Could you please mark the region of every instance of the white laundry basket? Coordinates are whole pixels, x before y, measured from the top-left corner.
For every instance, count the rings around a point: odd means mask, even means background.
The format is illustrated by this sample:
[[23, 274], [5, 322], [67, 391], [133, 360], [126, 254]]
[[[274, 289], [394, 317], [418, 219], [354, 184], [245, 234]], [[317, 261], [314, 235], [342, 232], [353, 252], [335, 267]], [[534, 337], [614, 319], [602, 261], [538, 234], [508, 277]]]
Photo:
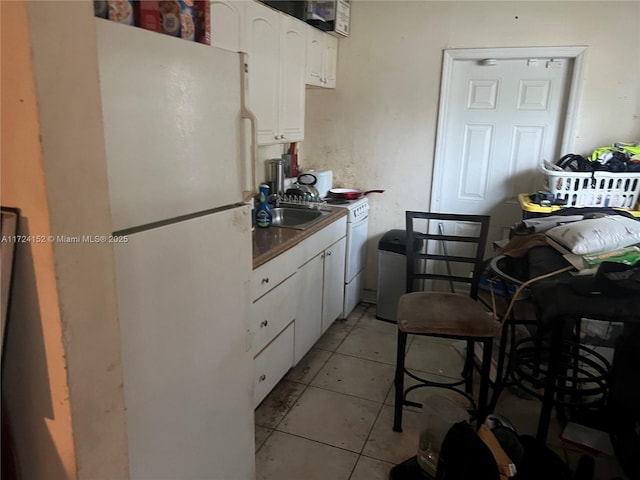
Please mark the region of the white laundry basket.
[[566, 207], [614, 207], [634, 209], [640, 198], [640, 173], [595, 171], [596, 172], [571, 172], [550, 170], [541, 164], [541, 169], [545, 177], [545, 188], [554, 194], [556, 199], [566, 200]]

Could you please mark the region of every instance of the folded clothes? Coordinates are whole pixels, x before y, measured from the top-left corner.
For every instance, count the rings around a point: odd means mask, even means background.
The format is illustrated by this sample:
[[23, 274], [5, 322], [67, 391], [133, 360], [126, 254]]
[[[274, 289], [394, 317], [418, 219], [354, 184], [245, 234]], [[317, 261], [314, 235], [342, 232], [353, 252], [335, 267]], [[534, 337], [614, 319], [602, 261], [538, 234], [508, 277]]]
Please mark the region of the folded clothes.
[[535, 233], [537, 234], [517, 235], [511, 238], [511, 240], [499, 252], [500, 254], [515, 258], [519, 258], [524, 257], [531, 248], [542, 246], [548, 246], [545, 234], [541, 233]]
[[555, 215], [546, 217], [527, 219], [520, 222], [522, 225], [521, 230], [523, 229], [531, 233], [535, 233], [544, 232], [554, 227], [564, 224], [579, 221], [584, 219], [584, 215]]

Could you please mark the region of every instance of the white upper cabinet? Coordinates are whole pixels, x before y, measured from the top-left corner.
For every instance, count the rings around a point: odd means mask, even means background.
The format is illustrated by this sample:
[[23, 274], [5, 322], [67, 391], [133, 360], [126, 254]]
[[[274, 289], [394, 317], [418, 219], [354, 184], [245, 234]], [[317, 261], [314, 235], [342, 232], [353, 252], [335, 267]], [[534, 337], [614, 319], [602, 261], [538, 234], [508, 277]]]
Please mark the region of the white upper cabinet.
[[317, 86], [327, 88], [336, 88], [336, 82], [338, 39], [311, 26], [307, 26], [307, 50], [306, 73], [306, 84], [312, 86]]
[[298, 20], [286, 15], [281, 15], [280, 95], [279, 128], [280, 139], [287, 142], [303, 140], [304, 136], [305, 96], [306, 36], [307, 32], [306, 25]]
[[249, 70], [249, 106], [257, 118], [257, 124], [258, 144], [279, 143], [278, 119], [279, 111], [279, 77], [280, 37], [279, 30], [280, 16], [277, 12], [253, 2], [246, 2], [246, 19], [245, 46], [248, 54]]
[[336, 88], [337, 68], [338, 46], [338, 38], [323, 33], [324, 42], [323, 49], [323, 65], [324, 79], [323, 86], [327, 88]]
[[323, 32], [314, 27], [308, 26], [307, 49], [306, 74], [306, 82], [308, 85], [319, 86], [323, 86], [322, 82], [324, 65], [323, 64]]
[[249, 105], [257, 119], [258, 143], [262, 145], [304, 140], [304, 89], [306, 46], [306, 24], [296, 20], [255, 2], [246, 2], [245, 6], [246, 26], [244, 38], [244, 46], [249, 56]]
[[223, 49], [237, 52], [244, 51], [244, 42], [243, 37], [244, 31], [244, 9], [247, 2], [239, 1], [230, 1], [212, 0], [210, 6], [211, 30], [211, 45]]

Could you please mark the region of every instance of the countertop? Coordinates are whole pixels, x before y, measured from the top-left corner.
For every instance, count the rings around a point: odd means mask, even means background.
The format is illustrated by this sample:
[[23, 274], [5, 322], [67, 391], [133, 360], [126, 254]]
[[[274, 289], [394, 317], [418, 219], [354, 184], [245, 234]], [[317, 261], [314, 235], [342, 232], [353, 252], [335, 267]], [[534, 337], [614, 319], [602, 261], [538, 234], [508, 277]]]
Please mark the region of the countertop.
[[273, 227], [267, 228], [255, 228], [252, 234], [253, 244], [253, 269], [257, 268], [281, 254], [340, 218], [348, 214], [348, 210], [343, 208], [329, 207], [325, 207], [332, 212], [307, 230], [298, 230], [290, 228]]

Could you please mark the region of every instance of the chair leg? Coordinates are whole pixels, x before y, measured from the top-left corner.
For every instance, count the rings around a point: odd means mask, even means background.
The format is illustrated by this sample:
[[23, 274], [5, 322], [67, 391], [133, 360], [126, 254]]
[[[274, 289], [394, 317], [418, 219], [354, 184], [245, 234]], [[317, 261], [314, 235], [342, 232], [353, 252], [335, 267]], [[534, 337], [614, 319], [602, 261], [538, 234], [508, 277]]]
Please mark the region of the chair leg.
[[393, 431], [402, 432], [402, 419], [404, 400], [404, 378], [405, 352], [407, 340], [407, 334], [398, 329], [397, 346], [397, 353], [395, 377], [394, 383], [395, 387], [395, 394], [394, 417]]
[[488, 388], [490, 381], [490, 377], [492, 356], [493, 338], [489, 338], [484, 340], [483, 341], [483, 354], [481, 370], [481, 377], [478, 401], [477, 424], [479, 428], [488, 413], [487, 410]]
[[489, 407], [491, 411], [495, 408], [498, 398], [502, 390], [509, 372], [508, 363], [507, 364], [507, 368], [505, 368], [506, 358], [506, 347], [509, 335], [515, 327], [510, 323], [508, 319], [504, 319], [503, 322], [507, 322], [502, 327], [500, 338], [496, 379], [494, 383], [492, 396]]
[[466, 381], [465, 382], [465, 390], [467, 394], [471, 395], [473, 391], [473, 373], [474, 369], [473, 365], [474, 361], [474, 342], [471, 340], [467, 340], [466, 353], [465, 360], [465, 364], [463, 372], [463, 377]]

